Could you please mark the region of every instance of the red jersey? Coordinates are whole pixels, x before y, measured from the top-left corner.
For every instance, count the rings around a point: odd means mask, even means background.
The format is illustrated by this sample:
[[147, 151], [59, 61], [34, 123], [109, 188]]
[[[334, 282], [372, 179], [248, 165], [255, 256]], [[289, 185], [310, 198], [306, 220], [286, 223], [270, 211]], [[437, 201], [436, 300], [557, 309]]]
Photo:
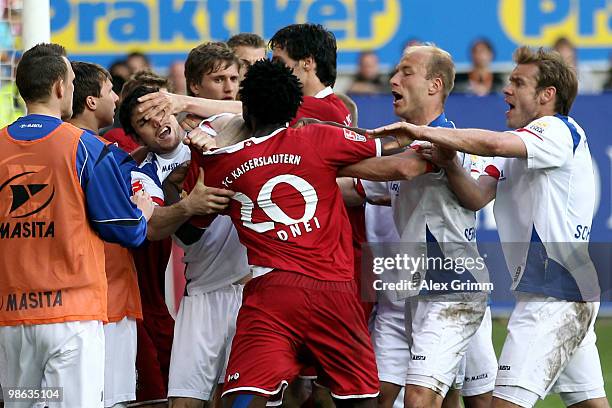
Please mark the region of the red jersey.
[[[291, 123], [291, 126], [302, 117], [318, 119], [324, 121], [331, 121], [349, 126], [353, 125], [350, 113], [342, 100], [335, 95], [331, 87], [327, 87], [314, 96], [304, 96], [302, 105], [299, 108], [294, 119]], [[366, 241], [365, 232], [365, 208], [362, 204], [361, 206], [346, 207], [347, 213], [351, 227], [352, 237], [352, 243], [354, 251], [354, 272], [356, 280], [360, 283], [361, 265], [361, 245]]]
[[336, 96], [331, 88], [327, 87], [314, 96], [303, 96], [303, 102], [296, 113], [296, 117], [289, 123], [292, 125], [302, 118], [313, 118], [325, 121], [332, 121], [349, 126], [353, 125], [350, 113], [343, 102]]
[[140, 146], [132, 137], [128, 136], [122, 128], [113, 128], [105, 133], [102, 137], [112, 143], [117, 143], [118, 147], [122, 149], [127, 152], [131, 152]]
[[[229, 204], [228, 212], [238, 232], [241, 241], [247, 248], [249, 264], [260, 267], [296, 272], [321, 280], [334, 281], [348, 281], [353, 279], [353, 251], [350, 230], [342, 197], [336, 183], [337, 169], [380, 154], [380, 144], [378, 140], [370, 140], [351, 131], [324, 125], [311, 125], [299, 129], [281, 128], [266, 137], [251, 138], [238, 144], [203, 154], [194, 153], [192, 157], [205, 171], [205, 185], [230, 189], [237, 192]], [[186, 184], [185, 189], [189, 190], [193, 187]]]

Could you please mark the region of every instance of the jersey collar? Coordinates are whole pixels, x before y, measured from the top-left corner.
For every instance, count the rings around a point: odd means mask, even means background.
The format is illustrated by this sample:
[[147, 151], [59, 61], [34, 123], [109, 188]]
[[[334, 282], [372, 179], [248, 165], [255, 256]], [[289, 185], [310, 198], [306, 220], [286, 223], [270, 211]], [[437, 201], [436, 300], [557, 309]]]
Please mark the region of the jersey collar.
[[333, 92], [332, 88], [328, 86], [328, 87], [325, 88], [317, 93], [317, 94], [313, 96], [318, 99], [322, 99], [332, 94], [333, 94]]
[[275, 136], [282, 131], [287, 129], [287, 126], [276, 129], [268, 135], [259, 137], [252, 137], [236, 144], [212, 150], [201, 153], [204, 155], [212, 155], [226, 153], [232, 153], [240, 150], [244, 148], [245, 144], [248, 146], [251, 144], [258, 144], [263, 142]]
[[439, 116], [432, 121], [428, 126], [433, 127], [445, 127], [447, 120], [444, 112], [442, 112]]
[[431, 122], [428, 126], [433, 127], [456, 128], [453, 122], [448, 120], [446, 117], [444, 112], [442, 112], [438, 117]]

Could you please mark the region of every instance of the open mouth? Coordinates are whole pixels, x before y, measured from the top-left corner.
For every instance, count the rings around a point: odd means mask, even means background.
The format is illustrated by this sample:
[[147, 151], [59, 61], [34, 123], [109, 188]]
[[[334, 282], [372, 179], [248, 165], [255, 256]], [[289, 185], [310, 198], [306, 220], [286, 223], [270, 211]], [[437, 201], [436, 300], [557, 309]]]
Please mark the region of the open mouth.
[[391, 93], [394, 99], [394, 102], [397, 102], [403, 99], [403, 96], [400, 94], [394, 91], [391, 92]]
[[171, 132], [171, 130], [170, 126], [166, 125], [167, 126], [162, 127], [158, 133], [158, 135], [157, 135], [159, 139], [163, 140], [169, 136]]

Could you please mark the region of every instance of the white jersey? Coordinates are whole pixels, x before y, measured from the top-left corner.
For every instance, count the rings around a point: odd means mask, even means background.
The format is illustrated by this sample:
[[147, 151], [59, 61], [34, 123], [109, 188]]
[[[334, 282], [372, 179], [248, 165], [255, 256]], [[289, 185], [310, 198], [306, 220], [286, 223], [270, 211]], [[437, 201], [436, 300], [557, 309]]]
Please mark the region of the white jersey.
[[181, 143], [171, 152], [164, 154], [149, 153], [141, 164], [131, 174], [133, 194], [141, 189], [150, 194], [154, 202], [159, 205], [164, 205], [164, 194], [162, 188], [162, 183], [174, 169], [187, 162], [191, 159], [191, 152], [188, 146]]
[[186, 245], [174, 236], [175, 242], [186, 252], [183, 261], [186, 265], [185, 274], [187, 283], [186, 290], [189, 295], [205, 293], [219, 289], [240, 280], [251, 273], [247, 258], [246, 249], [239, 241], [237, 233], [229, 216], [221, 216], [216, 217], [198, 241], [190, 245]]
[[[173, 237], [175, 241], [186, 252], [183, 261], [186, 265], [185, 274], [187, 283], [186, 288], [188, 294], [192, 295], [210, 292], [227, 286], [241, 279], [250, 274], [250, 270], [246, 253], [246, 248], [240, 242], [236, 231], [229, 216], [218, 215], [198, 241], [190, 245], [186, 245], [177, 236]], [[231, 114], [220, 114], [205, 119], [200, 123], [199, 128], [206, 132], [211, 136], [215, 137], [218, 133], [211, 127], [211, 122], [221, 116], [226, 116]]]
[[[367, 242], [373, 243], [378, 242], [399, 242], [399, 237], [393, 219], [393, 214], [391, 206], [375, 205], [366, 202], [365, 209], [365, 216], [366, 238]], [[387, 183], [381, 182], [374, 182], [363, 180], [361, 181], [365, 190], [367, 185], [366, 194], [370, 197], [384, 197], [389, 195]]]
[[487, 174], [498, 179], [494, 213], [508, 268], [513, 278], [512, 289], [551, 296], [562, 299], [577, 301], [598, 299], [599, 293], [598, 276], [588, 254], [588, 244], [595, 202], [595, 184], [592, 161], [585, 134], [582, 128], [570, 117], [556, 115], [543, 117], [535, 120], [525, 127], [512, 132], [523, 140], [527, 150], [527, 159], [497, 158], [485, 169]]
[[[409, 180], [387, 182], [392, 204], [394, 221], [402, 243], [417, 243], [422, 245], [403, 245], [403, 249], [408, 251], [411, 257], [438, 257], [456, 259], [460, 258], [478, 260], [479, 256], [475, 241], [476, 216], [474, 211], [463, 208], [449, 186], [445, 172], [441, 170], [435, 173], [428, 173]], [[488, 282], [488, 273], [483, 259], [476, 268], [468, 268], [472, 278], [465, 274], [442, 275], [445, 271], [434, 271], [430, 268], [418, 268], [412, 277], [414, 283], [426, 277], [436, 282], [458, 279], [464, 282]], [[459, 159], [465, 169], [477, 176], [483, 171], [483, 158], [458, 152]], [[428, 126], [454, 127], [453, 123], [442, 114]], [[367, 195], [372, 192], [371, 184], [363, 183]], [[411, 278], [401, 275], [400, 271], [400, 278]]]

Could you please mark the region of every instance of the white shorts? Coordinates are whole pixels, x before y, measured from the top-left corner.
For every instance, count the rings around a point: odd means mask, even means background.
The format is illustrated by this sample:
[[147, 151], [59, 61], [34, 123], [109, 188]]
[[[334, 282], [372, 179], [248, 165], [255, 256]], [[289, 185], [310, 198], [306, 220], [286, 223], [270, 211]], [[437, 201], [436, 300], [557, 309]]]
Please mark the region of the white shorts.
[[530, 294], [520, 293], [517, 297], [517, 302], [508, 324], [508, 334], [500, 358], [496, 386], [511, 386], [524, 388], [543, 398], [550, 392], [561, 393], [583, 392], [603, 388], [603, 381], [598, 352], [595, 343], [596, 337], [593, 327], [600, 303], [591, 302], [570, 302], [548, 297]]
[[243, 285], [234, 284], [211, 292], [183, 297], [180, 305], [175, 324], [170, 366], [168, 393], [168, 397], [185, 397], [198, 399], [206, 401], [210, 399], [213, 388], [219, 383], [223, 382], [232, 340], [236, 329], [236, 319], [242, 300]]
[[[105, 351], [103, 325], [98, 321], [76, 321], [63, 323], [31, 325], [7, 326], [0, 327], [0, 382], [6, 388], [21, 387], [33, 389], [44, 387], [62, 387], [63, 402], [47, 401], [48, 408], [63, 407], [86, 407], [103, 408], [104, 370], [104, 357]], [[15, 403], [5, 402], [5, 408], [14, 407]]]
[[136, 368], [137, 334], [136, 321], [132, 318], [126, 317], [119, 321], [104, 325], [105, 345], [106, 352], [105, 357], [104, 386], [104, 407], [112, 407], [118, 403], [132, 401], [136, 399]]
[[371, 337], [373, 346], [375, 352], [379, 378], [380, 381], [392, 383], [403, 387], [405, 383], [408, 365], [410, 358], [410, 349], [406, 335], [405, 316], [405, 300], [392, 302], [385, 297], [381, 296], [377, 305]]
[[486, 295], [482, 294], [474, 295], [465, 295], [465, 301], [446, 301], [429, 299], [425, 297], [411, 298], [406, 301], [406, 330], [409, 340], [411, 353], [407, 371], [406, 384], [416, 385], [429, 388], [444, 397], [455, 381], [458, 372], [471, 340], [480, 326], [486, 310]]
[[490, 307], [487, 307], [483, 320], [475, 335], [471, 338], [465, 357], [465, 372], [461, 392], [462, 396], [469, 397], [479, 395], [493, 391], [498, 367], [496, 356], [492, 341], [492, 324]]

